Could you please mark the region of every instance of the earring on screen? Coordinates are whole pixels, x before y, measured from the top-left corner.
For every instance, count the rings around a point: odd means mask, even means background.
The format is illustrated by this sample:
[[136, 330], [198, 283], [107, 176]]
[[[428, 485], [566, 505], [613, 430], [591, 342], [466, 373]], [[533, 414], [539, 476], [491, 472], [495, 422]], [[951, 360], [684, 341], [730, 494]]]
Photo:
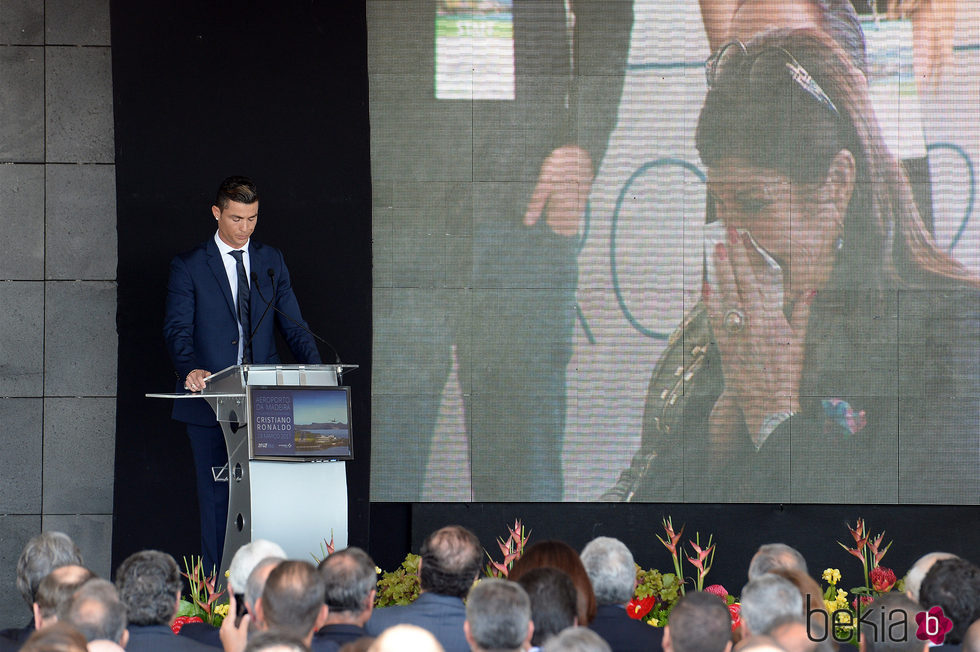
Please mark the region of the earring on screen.
[[839, 251], [843, 249], [844, 243], [844, 239], [842, 235], [839, 235], [836, 239], [834, 244], [835, 250]]

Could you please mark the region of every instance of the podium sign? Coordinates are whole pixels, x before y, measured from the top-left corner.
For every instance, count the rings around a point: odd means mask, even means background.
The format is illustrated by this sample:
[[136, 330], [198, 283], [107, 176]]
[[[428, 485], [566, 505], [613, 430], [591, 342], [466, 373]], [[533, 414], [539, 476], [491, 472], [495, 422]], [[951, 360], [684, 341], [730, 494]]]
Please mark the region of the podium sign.
[[203, 392], [192, 394], [147, 394], [146, 397], [182, 400], [205, 400], [212, 406], [223, 433], [228, 454], [228, 466], [213, 470], [216, 481], [228, 482], [229, 510], [220, 574], [225, 573], [236, 550], [254, 539], [268, 539], [281, 545], [291, 559], [309, 559], [311, 553], [319, 553], [322, 541], [333, 539], [337, 549], [347, 547], [348, 531], [346, 460], [352, 459], [349, 389], [338, 385], [344, 371], [354, 369], [356, 365], [237, 365], [211, 375]]

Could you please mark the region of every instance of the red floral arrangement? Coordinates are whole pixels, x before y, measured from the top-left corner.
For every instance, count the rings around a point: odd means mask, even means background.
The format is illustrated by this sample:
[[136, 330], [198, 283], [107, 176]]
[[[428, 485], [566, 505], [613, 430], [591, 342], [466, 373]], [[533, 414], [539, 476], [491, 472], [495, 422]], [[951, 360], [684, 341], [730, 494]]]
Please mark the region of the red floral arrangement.
[[632, 619], [642, 620], [650, 612], [657, 602], [656, 596], [649, 596], [644, 598], [632, 598], [626, 607], [627, 613]]

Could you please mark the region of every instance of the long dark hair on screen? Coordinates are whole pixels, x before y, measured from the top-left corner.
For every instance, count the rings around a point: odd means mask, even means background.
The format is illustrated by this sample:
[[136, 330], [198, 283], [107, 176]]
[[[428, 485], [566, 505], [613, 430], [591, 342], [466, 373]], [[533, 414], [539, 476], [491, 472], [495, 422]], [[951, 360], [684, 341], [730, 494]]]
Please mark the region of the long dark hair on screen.
[[[828, 289], [866, 289], [879, 294], [891, 289], [970, 287], [980, 288], [980, 279], [938, 248], [920, 220], [906, 176], [884, 142], [869, 97], [866, 79], [851, 63], [846, 53], [828, 37], [814, 30], [773, 30], [757, 37], [719, 65], [701, 111], [696, 134], [696, 145], [703, 163], [709, 167], [727, 157], [739, 158], [759, 167], [777, 171], [800, 183], [823, 184], [835, 155], [845, 148], [851, 152], [856, 164], [854, 189], [844, 219], [841, 247]], [[785, 63], [795, 59], [813, 79], [819, 89], [792, 74]], [[833, 108], [818, 98], [821, 92], [831, 101]]]

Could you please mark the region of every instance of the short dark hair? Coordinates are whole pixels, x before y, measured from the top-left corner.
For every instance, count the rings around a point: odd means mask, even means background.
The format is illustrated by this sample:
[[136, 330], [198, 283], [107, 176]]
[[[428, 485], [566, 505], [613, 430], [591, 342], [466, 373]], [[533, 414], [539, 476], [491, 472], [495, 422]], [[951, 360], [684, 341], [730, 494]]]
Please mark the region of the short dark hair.
[[960, 644], [967, 629], [972, 623], [980, 618], [980, 568], [967, 560], [956, 558], [936, 562], [923, 579], [919, 595], [921, 605], [926, 609], [940, 605], [945, 616], [952, 620], [954, 628], [946, 635], [945, 644]]
[[675, 652], [721, 652], [731, 640], [732, 619], [726, 604], [719, 596], [704, 592], [693, 592], [685, 595], [676, 604], [670, 614], [670, 640]]
[[263, 619], [269, 628], [275, 628], [304, 639], [313, 629], [318, 616], [324, 604], [325, 591], [323, 581], [316, 569], [310, 563], [303, 561], [290, 560], [279, 563], [270, 573], [261, 597]]
[[[925, 641], [917, 639], [915, 632], [916, 624], [915, 615], [922, 611], [922, 607], [903, 593], [891, 592], [877, 597], [872, 603], [862, 610], [862, 617], [860, 621], [860, 635], [865, 643], [867, 652], [921, 652]], [[896, 626], [904, 624], [904, 641]], [[898, 618], [896, 612], [903, 612], [903, 616]]]
[[69, 623], [81, 632], [88, 641], [105, 640], [120, 643], [127, 626], [126, 606], [122, 604], [117, 591], [113, 584], [104, 579], [94, 578], [81, 585], [75, 592], [70, 601], [60, 607], [58, 611], [58, 621]]
[[83, 565], [83, 560], [79, 549], [69, 536], [60, 532], [43, 532], [28, 541], [18, 559], [16, 570], [16, 585], [23, 599], [29, 607], [34, 603], [39, 584], [54, 568], [66, 565]]
[[462, 526], [452, 525], [442, 528], [431, 534], [422, 545], [420, 552], [421, 557], [420, 584], [422, 590], [438, 594], [464, 598], [472, 585], [480, 568], [483, 553], [478, 539], [472, 532]]
[[327, 556], [320, 564], [318, 569], [325, 586], [325, 602], [331, 612], [347, 612], [353, 614], [363, 613], [367, 606], [366, 602], [368, 597], [377, 584], [376, 565], [366, 552], [356, 547], [350, 547]]
[[215, 205], [222, 209], [226, 209], [230, 201], [233, 201], [244, 204], [251, 204], [258, 201], [259, 197], [256, 185], [250, 178], [243, 176], [231, 176], [226, 178], [222, 181], [216, 194]]
[[553, 567], [538, 567], [530, 570], [521, 576], [517, 581], [525, 590], [529, 597], [534, 628], [532, 644], [539, 647], [549, 638], [566, 628], [574, 625], [577, 612], [577, 593], [571, 577], [563, 571]]
[[309, 652], [309, 648], [302, 639], [295, 636], [279, 630], [271, 630], [260, 632], [249, 638], [248, 642], [245, 648], [245, 652], [259, 652], [280, 647], [285, 647], [297, 652]]
[[36, 600], [42, 617], [47, 618], [54, 616], [61, 607], [69, 601], [76, 590], [86, 582], [95, 577], [94, 573], [80, 566], [72, 565], [57, 567], [43, 579], [37, 589]]
[[485, 650], [517, 650], [526, 639], [531, 618], [530, 600], [522, 587], [515, 582], [502, 579], [488, 578], [476, 583], [469, 592], [466, 605], [466, 621], [469, 625], [470, 634], [479, 647]]
[[176, 600], [182, 585], [180, 573], [175, 560], [168, 554], [154, 550], [145, 550], [133, 554], [123, 561], [117, 570], [115, 583], [121, 600], [127, 606], [129, 622], [136, 626], [155, 625], [168, 625], [176, 612]]

